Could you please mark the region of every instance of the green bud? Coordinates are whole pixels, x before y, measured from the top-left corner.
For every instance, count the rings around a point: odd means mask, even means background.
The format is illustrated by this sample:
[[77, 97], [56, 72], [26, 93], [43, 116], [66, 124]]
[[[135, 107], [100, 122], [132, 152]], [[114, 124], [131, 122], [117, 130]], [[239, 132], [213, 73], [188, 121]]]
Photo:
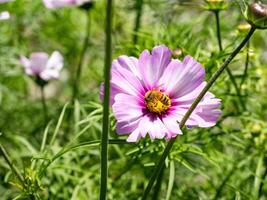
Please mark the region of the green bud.
[[251, 25], [248, 23], [243, 23], [239, 25], [238, 25], [237, 29], [239, 34], [242, 35], [247, 34], [247, 32], [251, 29]]
[[266, 29], [267, 27], [267, 5], [262, 3], [251, 3], [247, 8], [246, 13], [245, 11], [245, 16], [247, 20], [251, 25], [256, 27], [257, 28], [262, 29]]
[[228, 1], [226, 0], [205, 0], [205, 4], [204, 8], [211, 11], [217, 11], [224, 10], [228, 8]]

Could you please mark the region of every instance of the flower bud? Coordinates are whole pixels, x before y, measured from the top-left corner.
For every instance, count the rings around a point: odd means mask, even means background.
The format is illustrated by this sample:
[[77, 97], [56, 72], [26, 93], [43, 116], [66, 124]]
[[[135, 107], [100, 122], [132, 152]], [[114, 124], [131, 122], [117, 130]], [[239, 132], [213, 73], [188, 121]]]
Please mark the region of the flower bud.
[[89, 1], [87, 2], [86, 2], [80, 6], [80, 8], [86, 11], [88, 11], [93, 7], [94, 3], [93, 1]]
[[174, 49], [172, 52], [173, 57], [177, 58], [183, 55], [183, 50], [180, 48], [176, 48], [178, 49]]
[[256, 27], [256, 28], [263, 29], [267, 28], [267, 6], [266, 4], [258, 3], [253, 3], [249, 5], [246, 12], [246, 17], [248, 22], [252, 25]]
[[238, 25], [237, 29], [239, 34], [241, 35], [246, 34], [247, 34], [247, 32], [251, 29], [251, 25], [248, 23], [243, 23], [239, 25]]
[[228, 1], [226, 0], [205, 0], [206, 6], [205, 4], [204, 8], [211, 11], [216, 11], [223, 10], [227, 9], [228, 5]]

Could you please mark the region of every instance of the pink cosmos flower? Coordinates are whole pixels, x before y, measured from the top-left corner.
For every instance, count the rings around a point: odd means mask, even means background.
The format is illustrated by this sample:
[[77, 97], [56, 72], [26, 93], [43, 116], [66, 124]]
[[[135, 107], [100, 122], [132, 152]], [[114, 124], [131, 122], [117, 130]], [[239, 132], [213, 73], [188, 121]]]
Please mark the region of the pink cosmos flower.
[[75, 6], [79, 6], [85, 3], [93, 1], [91, 0], [43, 0], [44, 5], [48, 8], [50, 9], [54, 9], [62, 7]]
[[6, 20], [10, 18], [10, 16], [9, 12], [5, 11], [1, 12], [0, 13], [0, 20]]
[[62, 55], [58, 52], [54, 51], [50, 57], [50, 59], [48, 54], [43, 52], [38, 52], [32, 53], [29, 59], [23, 56], [21, 56], [20, 61], [23, 66], [25, 70], [25, 73], [31, 76], [34, 76], [46, 81], [53, 79], [58, 79], [60, 75], [60, 70], [62, 69], [63, 65], [63, 59]]
[[[147, 50], [143, 51], [138, 59], [134, 57], [122, 56], [112, 62], [111, 77], [111, 98], [110, 102], [115, 116], [117, 120], [116, 130], [118, 134], [130, 134], [127, 140], [129, 142], [134, 142], [148, 134], [151, 139], [160, 139], [164, 138], [169, 139], [182, 133], [179, 127], [179, 123], [194, 100], [206, 84], [204, 80], [205, 76], [205, 71], [201, 64], [196, 61], [190, 56], [186, 56], [182, 62], [176, 59], [171, 59], [171, 51], [164, 45], [153, 47], [152, 54]], [[208, 92], [191, 115], [186, 124], [187, 127], [199, 126], [200, 127], [210, 127], [215, 125], [217, 120], [221, 113], [219, 109], [221, 100], [216, 98], [212, 93]], [[103, 97], [103, 84], [102, 86], [101, 96]]]

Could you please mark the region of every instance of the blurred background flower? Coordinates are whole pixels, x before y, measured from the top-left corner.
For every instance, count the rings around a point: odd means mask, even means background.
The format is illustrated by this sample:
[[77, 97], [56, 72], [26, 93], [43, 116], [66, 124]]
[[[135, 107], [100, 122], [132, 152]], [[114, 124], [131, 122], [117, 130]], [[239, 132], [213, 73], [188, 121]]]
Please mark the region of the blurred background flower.
[[[6, 20], [10, 18], [10, 13], [7, 11], [2, 11], [4, 12], [0, 12], [0, 20]], [[3, 3], [10, 2], [14, 0], [0, 0], [0, 4]]]
[[93, 1], [91, 0], [43, 0], [44, 5], [48, 8], [51, 9], [53, 9], [63, 7], [76, 6], [80, 6], [84, 4]]
[[9, 12], [5, 11], [3, 12], [1, 12], [0, 15], [0, 20], [6, 20], [10, 18], [10, 16]]
[[57, 51], [54, 51], [51, 56], [51, 57], [46, 53], [42, 52], [38, 52], [32, 53], [29, 59], [24, 56], [21, 56], [20, 61], [23, 66], [25, 70], [25, 73], [31, 76], [34, 76], [41, 79], [45, 81], [48, 81], [52, 79], [58, 79], [60, 75], [60, 72], [63, 66], [63, 58], [61, 54]]

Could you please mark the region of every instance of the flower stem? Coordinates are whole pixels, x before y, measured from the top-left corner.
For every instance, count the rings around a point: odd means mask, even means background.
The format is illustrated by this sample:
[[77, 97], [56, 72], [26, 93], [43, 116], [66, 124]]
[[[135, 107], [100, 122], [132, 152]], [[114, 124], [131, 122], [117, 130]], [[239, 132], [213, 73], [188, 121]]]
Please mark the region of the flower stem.
[[25, 188], [24, 179], [23, 177], [15, 166], [12, 162], [5, 149], [2, 145], [1, 143], [0, 145], [0, 151], [5, 160], [14, 174], [18, 179], [22, 185], [23, 187], [24, 188]]
[[218, 188], [217, 187], [216, 192], [213, 198], [213, 200], [217, 200], [219, 198], [224, 187], [235, 171], [236, 169], [236, 165], [234, 165], [224, 178], [222, 182]]
[[214, 11], [214, 12], [216, 19], [216, 24], [217, 36], [219, 48], [220, 52], [223, 50], [221, 36], [220, 25], [219, 10], [218, 10]]
[[73, 86], [73, 90], [72, 103], [79, 95], [79, 91], [80, 79], [82, 71], [82, 67], [85, 59], [84, 60], [86, 52], [86, 51], [88, 47], [90, 38], [90, 27], [91, 23], [90, 16], [90, 11], [85, 11], [87, 12], [86, 25], [86, 35], [84, 39], [83, 44], [81, 51], [81, 53], [79, 59], [75, 76]]
[[258, 161], [256, 170], [255, 174], [254, 185], [254, 195], [255, 199], [259, 199], [260, 195], [259, 196], [260, 186], [262, 181], [262, 177], [264, 172], [264, 154], [262, 153], [259, 158]]
[[[184, 116], [179, 124], [179, 125], [181, 129], [185, 126], [186, 122], [199, 103], [202, 99], [206, 93], [211, 87], [219, 77], [229, 64], [247, 43], [257, 28], [253, 27], [252, 27], [247, 35], [239, 45], [229, 56], [224, 62], [221, 66], [213, 75], [207, 83], [206, 85], [194, 101]], [[143, 194], [142, 199], [143, 200], [147, 199], [148, 195], [164, 164], [166, 157], [168, 156], [171, 149], [177, 137], [173, 137], [175, 138], [170, 139], [163, 153], [154, 169], [154, 170], [147, 186]]]
[[136, 14], [135, 25], [134, 29], [133, 42], [135, 46], [138, 42], [138, 31], [140, 27], [142, 14], [143, 6], [143, 0], [136, 0], [136, 4], [135, 7], [137, 12]]
[[106, 25], [105, 29], [106, 33], [105, 52], [105, 66], [104, 71], [105, 81], [104, 92], [103, 113], [103, 122], [102, 126], [101, 145], [101, 171], [100, 190], [100, 194], [99, 199], [101, 200], [105, 200], [106, 198], [107, 187], [108, 165], [108, 145], [109, 123], [109, 110], [110, 88], [110, 71], [111, 67], [112, 49], [112, 36], [111, 38], [112, 30], [112, 0], [106, 0]]
[[267, 176], [267, 158], [265, 155], [264, 158], [264, 171], [262, 176], [261, 181], [259, 188], [259, 190], [258, 195], [260, 199], [261, 197], [263, 194], [261, 194], [265, 191], [263, 191], [265, 180]]
[[43, 109], [44, 119], [44, 126], [45, 126], [48, 119], [47, 107], [46, 102], [44, 90], [44, 86], [40, 86], [41, 94], [42, 105]]
[[[233, 75], [230, 69], [228, 68], [226, 68], [226, 71], [236, 91], [236, 93], [239, 99], [240, 104], [243, 110], [247, 109], [246, 108], [242, 98], [241, 95], [239, 88], [234, 76]], [[218, 44], [220, 52], [224, 51], [223, 50], [221, 35], [220, 24], [219, 10], [218, 10], [214, 11], [214, 12], [216, 19], [216, 26], [217, 34]]]
[[155, 188], [154, 186], [154, 191], [152, 199], [154, 200], [158, 200], [160, 196], [160, 192], [161, 186], [163, 179], [164, 175], [164, 171], [165, 167], [162, 167], [161, 172], [160, 171], [159, 176], [156, 183]]
[[242, 90], [242, 86], [244, 83], [247, 77], [248, 73], [249, 58], [249, 52], [250, 44], [248, 41], [246, 48], [246, 56], [245, 67], [242, 78], [240, 84], [240, 90]]

